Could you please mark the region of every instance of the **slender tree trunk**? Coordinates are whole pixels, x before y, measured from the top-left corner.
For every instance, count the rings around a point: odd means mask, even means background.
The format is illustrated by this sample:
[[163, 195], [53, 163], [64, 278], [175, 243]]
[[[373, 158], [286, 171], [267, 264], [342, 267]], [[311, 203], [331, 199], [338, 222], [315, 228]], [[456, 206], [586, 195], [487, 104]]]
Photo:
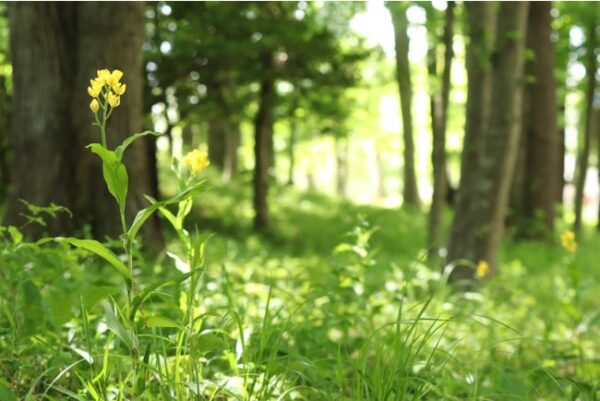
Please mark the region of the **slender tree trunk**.
[[[13, 150], [13, 179], [15, 189], [11, 197], [7, 222], [20, 225], [19, 214], [22, 209], [18, 200], [22, 198], [36, 204], [46, 205], [52, 202], [71, 208], [77, 220], [73, 222], [63, 216], [50, 224], [48, 231], [53, 234], [68, 234], [77, 226], [89, 223], [95, 235], [101, 238], [105, 235], [118, 236], [121, 231], [117, 208], [104, 183], [98, 158], [85, 149], [85, 145], [99, 141], [97, 129], [91, 125], [92, 116], [88, 106], [90, 99], [85, 89], [99, 68], [118, 68], [124, 71], [127, 91], [111, 118], [108, 129], [108, 143], [111, 148], [122, 141], [128, 134], [140, 131], [143, 125], [142, 112], [142, 77], [143, 3], [126, 2], [106, 4], [94, 2], [80, 3], [12, 3], [10, 9], [11, 39], [14, 69]], [[127, 213], [130, 220], [139, 209], [148, 205], [142, 194], [153, 194], [148, 142], [141, 140], [128, 148], [125, 160], [130, 178]], [[162, 246], [163, 242], [157, 218], [150, 218], [142, 232], [148, 246]], [[35, 227], [31, 226], [31, 234], [39, 234]]]
[[0, 74], [0, 203], [4, 203], [3, 202], [7, 193], [10, 181], [9, 156], [10, 115], [9, 98], [6, 85], [6, 77]]
[[593, 98], [597, 83], [596, 76], [598, 65], [595, 50], [597, 46], [597, 36], [596, 32], [597, 16], [597, 8], [595, 3], [591, 8], [594, 17], [590, 19], [590, 24], [587, 30], [586, 48], [588, 52], [586, 64], [586, 75], [588, 79], [586, 93], [586, 119], [582, 146], [580, 146], [580, 152], [577, 162], [576, 192], [575, 203], [575, 220], [573, 228], [575, 232], [581, 231], [582, 221], [583, 203], [586, 177], [588, 169], [592, 135], [593, 123]]
[[208, 144], [208, 153], [211, 164], [220, 171], [223, 172], [225, 165], [227, 126], [224, 115], [214, 115], [209, 119]]
[[268, 186], [270, 178], [270, 171], [272, 152], [272, 144], [274, 117], [275, 96], [276, 96], [274, 79], [270, 76], [269, 72], [272, 67], [272, 55], [268, 53], [262, 56], [262, 62], [265, 74], [261, 82], [259, 102], [259, 107], [255, 121], [255, 164], [253, 184], [254, 186], [254, 207], [255, 211], [254, 226], [255, 230], [260, 231], [268, 230], [269, 226], [268, 195]]
[[[451, 65], [453, 56], [454, 2], [449, 2], [445, 17], [444, 40], [444, 67], [442, 78], [441, 93], [431, 92], [431, 105], [433, 141], [432, 163], [433, 167], [433, 194], [429, 217], [429, 246], [431, 255], [437, 255], [443, 241], [443, 225], [444, 209], [448, 183], [446, 165], [446, 128], [449, 93], [451, 82]], [[430, 49], [431, 53], [429, 68], [430, 75], [437, 76], [436, 55], [436, 44], [432, 43]]]
[[295, 156], [295, 148], [297, 133], [297, 124], [296, 119], [292, 117], [290, 124], [290, 133], [288, 145], [288, 151], [289, 165], [287, 185], [291, 186], [294, 185], [294, 172], [296, 159]]
[[392, 16], [395, 34], [396, 66], [396, 74], [399, 90], [403, 129], [404, 153], [404, 181], [403, 200], [406, 205], [418, 206], [420, 202], [415, 166], [415, 158], [413, 132], [412, 110], [412, 88], [408, 55], [409, 51], [408, 24], [406, 13], [407, 4], [403, 3], [388, 2], [387, 5]]
[[336, 169], [336, 189], [338, 196], [343, 197], [347, 197], [348, 161], [348, 139], [341, 137], [339, 134], [335, 136]]
[[[528, 47], [534, 51], [535, 58], [527, 63], [526, 72], [535, 81], [527, 86], [528, 111], [524, 126], [525, 152], [525, 176], [523, 190], [524, 194], [522, 208], [524, 220], [529, 223], [529, 229], [520, 234], [535, 238], [543, 238], [554, 229], [555, 202], [558, 182], [556, 178], [559, 160], [559, 140], [557, 122], [556, 84], [554, 74], [554, 53], [551, 38], [551, 2], [540, 1], [531, 3], [529, 11], [527, 41]], [[542, 227], [536, 220], [542, 218]]]
[[376, 145], [374, 150], [375, 156], [375, 163], [377, 178], [377, 195], [378, 199], [385, 200], [387, 194], [385, 184], [385, 166], [382, 149], [381, 151]]
[[[484, 142], [484, 135], [488, 128], [491, 108], [491, 86], [492, 78], [491, 57], [494, 45], [496, 26], [496, 18], [495, 5], [490, 2], [465, 2], [469, 42], [467, 47], [466, 64], [468, 77], [465, 134], [461, 162], [460, 183], [455, 204], [455, 216], [452, 222], [448, 243], [448, 262], [454, 262], [464, 259], [472, 261], [476, 260], [475, 243], [477, 236], [476, 229], [479, 223], [473, 213], [477, 200], [477, 189]], [[459, 262], [455, 267], [452, 275], [452, 279], [465, 279], [471, 276], [471, 268]]]
[[230, 118], [228, 122], [226, 134], [225, 159], [224, 169], [223, 173], [226, 180], [232, 180], [236, 176], [238, 169], [238, 150], [240, 145], [241, 137], [239, 127], [239, 122], [234, 121]]

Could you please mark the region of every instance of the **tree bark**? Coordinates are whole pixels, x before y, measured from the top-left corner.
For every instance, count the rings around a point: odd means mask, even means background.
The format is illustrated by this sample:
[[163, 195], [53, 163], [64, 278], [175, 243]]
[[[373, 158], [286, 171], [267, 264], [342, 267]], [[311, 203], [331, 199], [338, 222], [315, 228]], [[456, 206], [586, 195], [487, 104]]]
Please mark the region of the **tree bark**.
[[[143, 3], [126, 2], [106, 4], [96, 2], [78, 3], [11, 3], [10, 8], [11, 42], [14, 69], [13, 150], [13, 181], [16, 186], [11, 198], [7, 220], [20, 225], [19, 213], [22, 209], [17, 199], [22, 198], [39, 205], [46, 205], [52, 202], [69, 207], [77, 220], [71, 221], [62, 216], [49, 224], [48, 231], [52, 234], [67, 234], [87, 223], [91, 225], [93, 233], [100, 238], [106, 235], [117, 237], [121, 231], [117, 208], [103, 181], [100, 162], [85, 146], [100, 139], [97, 129], [91, 125], [93, 119], [88, 107], [90, 100], [86, 90], [90, 80], [99, 68], [120, 69], [124, 71], [127, 90], [118, 109], [111, 116], [108, 129], [108, 144], [112, 149], [127, 136], [142, 129], [142, 77]], [[150, 163], [147, 149], [148, 143], [142, 139], [128, 148], [125, 159], [130, 179], [127, 212], [129, 220], [140, 209], [148, 205], [142, 194], [153, 194]], [[142, 232], [148, 246], [162, 246], [163, 242], [157, 218], [150, 218]], [[30, 225], [29, 233], [40, 234], [40, 229]]]
[[587, 79], [588, 77], [586, 92], [586, 118], [583, 138], [583, 143], [580, 147], [580, 152], [577, 162], [576, 192], [575, 203], [575, 220], [573, 228], [575, 232], [580, 232], [582, 224], [583, 201], [585, 189], [585, 184], [588, 167], [591, 144], [593, 123], [593, 98], [597, 83], [596, 76], [598, 65], [595, 50], [597, 46], [597, 36], [596, 32], [597, 16], [597, 8], [595, 3], [592, 8], [593, 12], [593, 16], [590, 20], [586, 35], [587, 61], [585, 66]]
[[502, 236], [513, 174], [515, 166], [520, 134], [522, 105], [524, 62], [524, 47], [527, 25], [528, 2], [507, 2], [500, 5], [496, 43], [496, 53], [493, 60], [494, 80], [492, 84], [491, 115], [489, 128], [485, 133], [483, 158], [480, 165], [481, 173], [476, 191], [479, 200], [474, 213], [481, 223], [471, 228], [476, 231], [475, 257], [474, 262], [481, 260], [488, 262], [493, 272], [496, 268], [499, 247]]
[[275, 96], [276, 96], [274, 79], [269, 73], [272, 68], [272, 53], [267, 53], [261, 56], [264, 69], [264, 75], [260, 85], [259, 108], [255, 120], [255, 143], [254, 147], [255, 159], [255, 166], [253, 179], [254, 193], [253, 201], [255, 210], [254, 225], [255, 230], [260, 231], [266, 231], [269, 227], [268, 190], [272, 152], [272, 144], [274, 117]]
[[[557, 113], [556, 84], [554, 74], [554, 53], [551, 37], [552, 32], [551, 21], [551, 2], [531, 2], [529, 13], [527, 37], [528, 48], [534, 51], [534, 59], [527, 63], [526, 72], [535, 80], [527, 86], [528, 97], [527, 116], [524, 123], [525, 160], [522, 214], [528, 227], [525, 231], [521, 230], [520, 234], [532, 238], [543, 238], [554, 230], [555, 202], [558, 182], [556, 176], [559, 169], [559, 158], [560, 140], [557, 125]], [[541, 223], [538, 221], [541, 216]]]
[[335, 136], [336, 171], [336, 191], [338, 196], [343, 197], [347, 196], [348, 165], [348, 138], [342, 138], [339, 134]]
[[[454, 2], [448, 2], [445, 18], [444, 37], [444, 66], [442, 77], [441, 90], [437, 94], [433, 90], [430, 96], [431, 113], [433, 140], [432, 162], [433, 168], [433, 194], [429, 217], [429, 230], [428, 234], [430, 255], [437, 255], [443, 241], [443, 222], [445, 201], [448, 187], [446, 164], [446, 132], [448, 104], [451, 81], [451, 66], [453, 55], [454, 13]], [[429, 75], [433, 78], [437, 78], [436, 51], [436, 44], [432, 43], [430, 49]]]
[[[495, 5], [490, 2], [468, 2], [464, 4], [466, 9], [469, 43], [467, 47], [466, 64], [468, 79], [465, 132], [461, 162], [460, 183], [455, 204], [455, 216], [452, 222], [448, 243], [448, 261], [455, 262], [464, 259], [472, 261], [476, 258], [475, 252], [476, 228], [479, 222], [473, 214], [477, 200], [478, 179], [484, 143], [484, 135], [488, 128], [491, 109], [491, 86], [492, 78], [491, 57], [494, 45], [496, 26], [496, 18]], [[471, 268], [461, 263], [457, 263], [452, 274], [452, 279], [465, 279], [471, 276]]]
[[9, 98], [6, 85], [6, 77], [0, 74], [0, 203], [3, 203], [9, 187], [10, 179], [9, 156], [9, 151], [10, 147], [9, 143], [10, 127], [10, 115]]
[[396, 66], [396, 75], [399, 91], [402, 118], [404, 149], [404, 178], [403, 200], [406, 205], [419, 206], [420, 202], [415, 166], [415, 158], [413, 132], [412, 111], [412, 88], [408, 55], [409, 51], [408, 22], [406, 14], [406, 4], [402, 3], [388, 2], [387, 5], [391, 13], [395, 34]]

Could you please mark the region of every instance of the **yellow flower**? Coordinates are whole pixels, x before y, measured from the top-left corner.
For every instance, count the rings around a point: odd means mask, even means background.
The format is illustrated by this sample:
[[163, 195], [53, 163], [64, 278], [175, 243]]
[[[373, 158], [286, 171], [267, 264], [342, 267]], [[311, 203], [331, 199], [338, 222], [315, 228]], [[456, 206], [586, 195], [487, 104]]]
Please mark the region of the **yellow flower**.
[[90, 85], [87, 90], [88, 90], [88, 93], [91, 97], [96, 98], [100, 95], [101, 91], [102, 91], [103, 85], [100, 81], [96, 80], [90, 80]]
[[107, 99], [108, 104], [112, 107], [114, 108], [119, 106], [120, 102], [120, 98], [117, 94], [116, 96], [111, 90], [108, 94]]
[[99, 102], [95, 99], [93, 99], [90, 104], [90, 110], [95, 113], [99, 110]]
[[476, 267], [476, 277], [480, 279], [481, 279], [488, 275], [490, 270], [490, 267], [488, 262], [483, 260], [480, 260]]
[[124, 94], [126, 90], [126, 84], [123, 84], [119, 83], [113, 87], [113, 92], [114, 90], [115, 94], [120, 96]]
[[560, 238], [563, 248], [568, 252], [572, 254], [576, 252], [577, 246], [576, 237], [574, 232], [569, 230], [567, 230], [561, 234]]
[[183, 159], [183, 164], [189, 168], [194, 173], [198, 173], [205, 169], [210, 163], [208, 159], [207, 153], [197, 149], [188, 153]]
[[111, 75], [110, 71], [107, 69], [100, 69], [102, 70], [97, 70], [97, 80], [103, 84], [106, 84]]
[[119, 83], [119, 82], [123, 75], [123, 72], [119, 70], [113, 70], [110, 74], [106, 79], [106, 83], [114, 89]]

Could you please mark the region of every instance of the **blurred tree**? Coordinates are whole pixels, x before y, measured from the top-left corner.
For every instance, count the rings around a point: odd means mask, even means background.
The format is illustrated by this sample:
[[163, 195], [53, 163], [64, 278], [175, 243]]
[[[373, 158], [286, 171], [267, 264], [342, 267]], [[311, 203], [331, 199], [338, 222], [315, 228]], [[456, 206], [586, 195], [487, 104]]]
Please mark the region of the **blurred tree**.
[[554, 72], [554, 51], [551, 39], [551, 2], [541, 1], [531, 3], [528, 17], [527, 40], [527, 47], [531, 52], [531, 56], [526, 63], [526, 81], [523, 116], [523, 158], [521, 188], [522, 197], [516, 207], [517, 222], [520, 235], [531, 238], [543, 238], [553, 231], [557, 186], [559, 182], [556, 177], [561, 173], [559, 162], [561, 146], [557, 122], [557, 111], [556, 86]]
[[[469, 41], [467, 46], [466, 65], [468, 78], [465, 131], [462, 154], [460, 182], [455, 207], [455, 216], [452, 222], [448, 242], [448, 261], [452, 262], [462, 259], [476, 261], [476, 228], [479, 222], [473, 212], [479, 202], [477, 188], [479, 182], [480, 165], [484, 147], [484, 135], [488, 129], [491, 110], [492, 56], [496, 34], [497, 17], [494, 4], [490, 2], [466, 2], [465, 7]], [[472, 268], [458, 263], [454, 268], [453, 277], [457, 279], [465, 279], [471, 276]]]
[[585, 28], [585, 44], [586, 58], [584, 64], [586, 73], [587, 83], [585, 94], [585, 111], [581, 114], [585, 120], [585, 124], [581, 138], [582, 142], [579, 147], [580, 151], [577, 161], [576, 192], [575, 199], [575, 219], [573, 228], [575, 232], [580, 232], [582, 224], [582, 216], [586, 177], [589, 163], [589, 158], [591, 147], [592, 135], [594, 128], [594, 107], [593, 102], [597, 84], [596, 76], [598, 68], [597, 50], [598, 46], [597, 30], [598, 22], [598, 4], [594, 2], [589, 6], [586, 7], [582, 15]]
[[[95, 2], [72, 4], [44, 3], [9, 3], [10, 30], [14, 88], [12, 137], [14, 190], [11, 195], [6, 219], [6, 223], [21, 225], [23, 206], [18, 199], [24, 199], [35, 204], [46, 205], [52, 202], [68, 207], [74, 212], [75, 220], [71, 221], [67, 216], [60, 216], [49, 223], [48, 232], [55, 234], [67, 234], [84, 224], [90, 224], [94, 234], [99, 237], [105, 235], [118, 236], [121, 230], [116, 207], [103, 182], [99, 160], [83, 146], [99, 140], [96, 129], [91, 126], [92, 116], [88, 107], [90, 99], [85, 89], [98, 68], [118, 68], [124, 71], [127, 91], [109, 124], [109, 146], [114, 147], [130, 133], [141, 131], [142, 125], [142, 49], [143, 3], [126, 2], [106, 4]], [[130, 219], [134, 212], [146, 205], [143, 194], [152, 194], [149, 163], [144, 141], [139, 141], [129, 148], [125, 161], [131, 176], [127, 208]], [[153, 219], [143, 232], [150, 245], [162, 246], [162, 238], [157, 219]], [[40, 234], [42, 229], [29, 224], [25, 230], [33, 234]]]
[[[485, 261], [491, 266], [492, 272], [496, 267], [498, 250], [503, 229], [517, 153], [521, 123], [524, 63], [524, 48], [527, 24], [528, 2], [516, 2], [514, 3], [501, 3], [498, 16], [498, 26], [496, 40], [496, 49], [492, 59], [493, 77], [491, 99], [491, 112], [488, 130], [483, 131], [483, 150], [478, 168], [480, 171], [472, 193], [477, 199], [473, 204], [474, 208], [468, 212], [476, 216], [461, 237], [454, 239], [460, 241], [471, 237], [471, 248], [467, 248], [463, 255], [457, 255], [454, 249], [450, 255], [471, 260], [472, 262]], [[450, 277], [454, 280], [465, 278], [462, 269], [456, 269]], [[464, 218], [458, 211], [454, 219]]]
[[446, 131], [449, 94], [451, 83], [451, 71], [453, 55], [454, 17], [455, 2], [449, 1], [445, 12], [443, 37], [444, 53], [441, 83], [439, 83], [437, 42], [439, 38], [433, 7], [428, 7], [429, 48], [428, 57], [428, 69], [430, 81], [430, 98], [431, 120], [433, 139], [432, 163], [433, 167], [433, 190], [432, 201], [429, 215], [428, 238], [430, 255], [437, 255], [440, 247], [443, 245], [444, 209], [448, 185], [446, 165]]
[[396, 67], [396, 77], [399, 90], [401, 109], [403, 130], [404, 152], [404, 159], [403, 200], [405, 204], [416, 206], [420, 205], [420, 200], [415, 168], [415, 157], [413, 131], [412, 110], [412, 87], [410, 71], [410, 66], [408, 57], [409, 51], [408, 20], [406, 14], [409, 2], [385, 2], [391, 14], [395, 33]]
[[8, 22], [6, 16], [6, 6], [3, 2], [0, 6], [0, 203], [2, 203], [6, 197], [8, 191], [10, 180], [10, 171], [9, 167], [10, 161], [10, 145], [9, 141], [10, 129], [10, 112], [11, 97], [9, 85], [10, 83], [10, 63], [8, 51]]

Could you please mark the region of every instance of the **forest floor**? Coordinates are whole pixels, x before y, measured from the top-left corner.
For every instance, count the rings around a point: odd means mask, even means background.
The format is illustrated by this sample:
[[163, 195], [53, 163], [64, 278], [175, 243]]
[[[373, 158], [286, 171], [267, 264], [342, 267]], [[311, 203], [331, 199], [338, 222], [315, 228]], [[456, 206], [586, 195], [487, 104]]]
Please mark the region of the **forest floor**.
[[[148, 374], [147, 386], [139, 392], [139, 400], [184, 400], [199, 392], [208, 400], [442, 400], [596, 400], [600, 394], [600, 267], [596, 261], [600, 238], [590, 231], [573, 256], [565, 251], [558, 240], [544, 243], [504, 241], [501, 266], [494, 277], [482, 280], [476, 291], [459, 293], [446, 286], [439, 261], [427, 261], [425, 248], [426, 217], [422, 212], [359, 206], [330, 197], [278, 187], [271, 192], [272, 233], [266, 236], [251, 233], [252, 208], [249, 185], [212, 184], [210, 189], [198, 196], [187, 227], [204, 238], [205, 269], [199, 292], [196, 354], [188, 356], [201, 371], [202, 382], [179, 383], [167, 374]], [[5, 315], [0, 315], [0, 370], [0, 400], [33, 399], [97, 399], [87, 385], [100, 386], [100, 382], [85, 379], [103, 374], [77, 361], [95, 355], [111, 367], [104, 372], [109, 390], [126, 380], [120, 360], [124, 352], [102, 324], [106, 298], [120, 299], [119, 277], [82, 252], [62, 247], [4, 253], [0, 262], [22, 261], [32, 257], [45, 266], [38, 270], [27, 268], [24, 277], [11, 272], [2, 284], [24, 289], [24, 294], [0, 304]], [[144, 315], [159, 313], [176, 322], [186, 307], [185, 293], [177, 285], [161, 288], [145, 305]], [[142, 287], [157, 281], [168, 282], [179, 274], [172, 259], [167, 257], [146, 264], [137, 275]], [[164, 338], [176, 343], [183, 328], [156, 324], [150, 350]], [[172, 350], [167, 346], [156, 354], [164, 357], [165, 372], [182, 360], [181, 349]], [[9, 327], [8, 316], [21, 316], [20, 328]], [[58, 266], [70, 269], [68, 274], [55, 275]], [[167, 390], [161, 381], [170, 381], [178, 390]], [[178, 253], [177, 243], [171, 241], [170, 252]], [[83, 309], [90, 323], [81, 323]]]

